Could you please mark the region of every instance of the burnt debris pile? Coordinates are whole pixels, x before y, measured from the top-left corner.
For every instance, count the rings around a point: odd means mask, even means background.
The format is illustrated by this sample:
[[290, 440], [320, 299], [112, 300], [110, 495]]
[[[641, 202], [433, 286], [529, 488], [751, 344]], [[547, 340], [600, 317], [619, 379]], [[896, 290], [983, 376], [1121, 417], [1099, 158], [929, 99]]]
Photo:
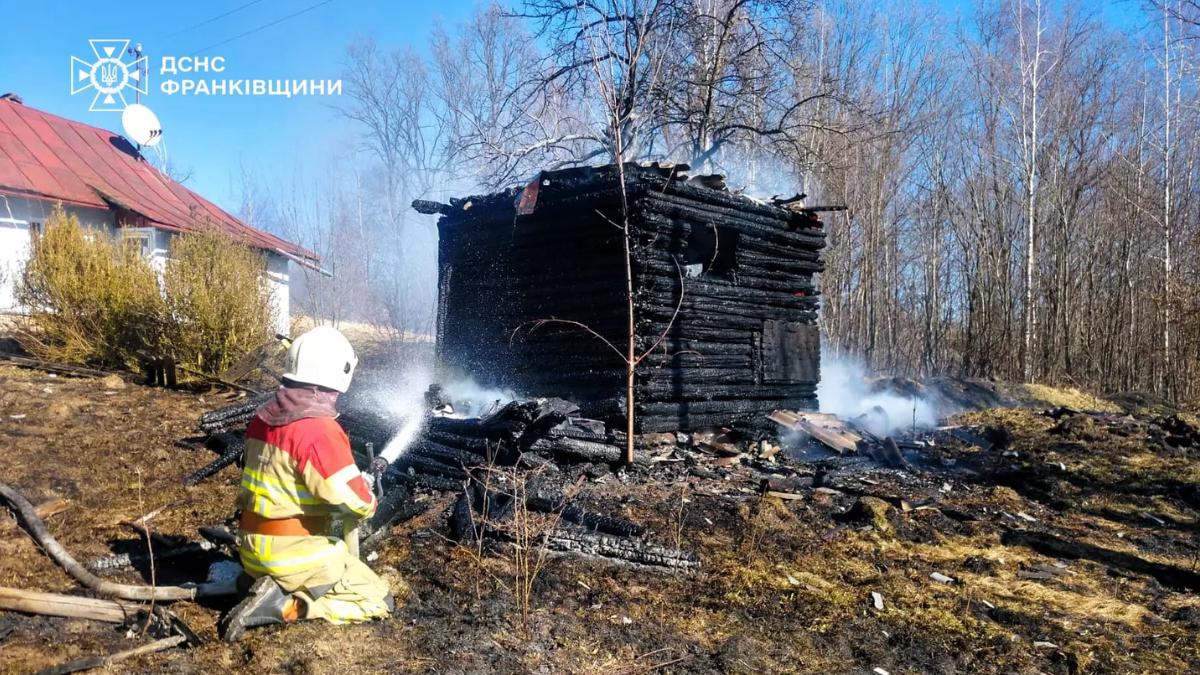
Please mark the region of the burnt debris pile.
[[[768, 204], [728, 192], [718, 176], [687, 178], [686, 166], [626, 165], [623, 185], [615, 165], [544, 172], [525, 187], [445, 203], [417, 202], [413, 206], [424, 213], [441, 213], [439, 255], [438, 359], [446, 377], [468, 376], [482, 385], [563, 398], [580, 404], [584, 415], [624, 428], [627, 349], [631, 308], [625, 266], [631, 264], [633, 317], [638, 355], [653, 351], [637, 368], [635, 390], [637, 432], [688, 431], [783, 409], [814, 410], [819, 372], [818, 293], [812, 276], [823, 269], [819, 254], [826, 241], [822, 222], [796, 199]], [[626, 214], [630, 231], [628, 257], [625, 234]]]
[[[559, 398], [519, 400], [497, 405], [480, 417], [465, 417], [442, 412], [450, 408], [439, 400], [436, 386], [428, 396], [431, 406], [418, 431], [381, 479], [382, 493], [376, 515], [362, 526], [364, 551], [377, 547], [394, 525], [423, 513], [429, 503], [414, 501], [415, 493], [434, 491], [459, 495], [450, 524], [455, 536], [464, 541], [502, 540], [515, 509], [552, 516], [555, 526], [544, 534], [549, 549], [572, 553], [597, 555], [642, 564], [688, 569], [699, 564], [691, 554], [646, 542], [644, 528], [632, 522], [591, 511], [569, 496], [572, 476], [563, 467], [594, 464], [592, 471], [606, 471], [622, 457], [625, 437], [609, 431], [603, 422], [579, 417], [579, 407]], [[369, 469], [371, 449], [383, 451], [401, 434], [404, 422], [384, 412], [369, 399], [349, 396], [339, 401], [339, 423], [347, 433], [360, 469]], [[216, 450], [219, 457], [184, 481], [192, 486], [240, 459], [244, 445], [245, 427], [261, 399], [251, 399], [202, 415], [199, 429], [211, 435], [192, 444]], [[648, 457], [642, 452], [637, 459], [645, 465]], [[638, 446], [645, 448], [645, 440], [637, 439]]]

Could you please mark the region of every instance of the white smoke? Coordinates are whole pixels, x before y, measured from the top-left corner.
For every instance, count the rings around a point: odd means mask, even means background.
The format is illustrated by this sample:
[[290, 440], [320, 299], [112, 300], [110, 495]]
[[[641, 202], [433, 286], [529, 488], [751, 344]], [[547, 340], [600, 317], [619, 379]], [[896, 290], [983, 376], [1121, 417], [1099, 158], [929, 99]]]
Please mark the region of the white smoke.
[[[396, 385], [383, 391], [377, 391], [375, 395], [384, 405], [390, 414], [401, 421], [401, 428], [379, 455], [390, 463], [399, 458], [415, 441], [430, 410], [425, 394], [434, 380], [432, 371], [421, 368], [402, 373], [396, 379]], [[442, 387], [442, 396], [452, 402], [455, 413], [468, 416], [482, 416], [515, 399], [517, 394], [508, 390], [485, 388], [469, 379], [451, 381]]]
[[889, 436], [912, 427], [925, 428], [937, 425], [938, 415], [934, 402], [921, 398], [912, 398], [892, 393], [872, 391], [862, 367], [852, 360], [833, 358], [823, 346], [821, 354], [821, 379], [816, 391], [821, 412], [834, 414], [845, 420], [858, 419], [868, 431], [878, 436]]

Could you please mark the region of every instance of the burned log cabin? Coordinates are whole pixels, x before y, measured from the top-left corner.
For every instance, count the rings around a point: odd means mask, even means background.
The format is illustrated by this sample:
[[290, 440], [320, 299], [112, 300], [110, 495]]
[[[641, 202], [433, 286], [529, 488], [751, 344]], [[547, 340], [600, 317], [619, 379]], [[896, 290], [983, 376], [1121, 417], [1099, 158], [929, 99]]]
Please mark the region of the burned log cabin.
[[[822, 271], [823, 225], [812, 210], [781, 202], [766, 203], [729, 192], [719, 176], [686, 177], [686, 166], [625, 165], [624, 194], [616, 165], [544, 172], [525, 187], [441, 203], [413, 202], [418, 212], [440, 214], [437, 350], [441, 378], [469, 377], [482, 386], [504, 388], [523, 395], [563, 397], [581, 406], [583, 414], [623, 428], [629, 319], [626, 260], [632, 264], [633, 312], [638, 355], [654, 349], [636, 368], [635, 421], [638, 432], [693, 430], [779, 409], [815, 410], [819, 369], [818, 294], [813, 274]], [[623, 202], [631, 224], [628, 257], [623, 226]]]

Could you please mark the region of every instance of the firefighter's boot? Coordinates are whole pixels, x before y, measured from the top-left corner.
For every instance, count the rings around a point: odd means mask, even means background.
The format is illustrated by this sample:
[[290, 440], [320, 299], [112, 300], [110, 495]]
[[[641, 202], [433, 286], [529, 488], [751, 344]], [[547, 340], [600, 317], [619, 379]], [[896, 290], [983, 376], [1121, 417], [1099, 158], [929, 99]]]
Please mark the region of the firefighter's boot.
[[219, 626], [222, 639], [228, 642], [236, 642], [248, 628], [285, 623], [284, 610], [290, 598], [270, 576], [262, 576], [251, 586], [249, 595], [229, 612]]

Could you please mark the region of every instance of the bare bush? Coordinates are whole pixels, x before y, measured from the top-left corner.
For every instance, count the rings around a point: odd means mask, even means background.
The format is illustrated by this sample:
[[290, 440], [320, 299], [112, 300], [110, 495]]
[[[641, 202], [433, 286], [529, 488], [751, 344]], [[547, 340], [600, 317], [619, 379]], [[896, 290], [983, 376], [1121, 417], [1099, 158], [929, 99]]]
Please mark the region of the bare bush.
[[17, 336], [23, 348], [39, 358], [69, 363], [89, 363], [113, 367], [127, 366], [137, 361], [137, 350], [157, 346], [160, 320], [164, 313], [164, 302], [159, 290], [156, 272], [134, 247], [109, 237], [106, 233], [85, 228], [74, 215], [67, 215], [60, 205], [45, 222], [42, 236], [32, 240], [30, 258], [16, 286], [16, 299], [28, 312], [26, 324]]
[[175, 236], [163, 276], [134, 244], [85, 227], [60, 207], [45, 221], [43, 234], [32, 241], [31, 256], [17, 284], [16, 298], [29, 314], [17, 339], [28, 352], [45, 360], [119, 368], [133, 367], [147, 355], [169, 356], [199, 372], [216, 374], [230, 366], [240, 355], [270, 339], [273, 308], [263, 257], [258, 252], [208, 228]]
[[205, 373], [216, 374], [231, 366], [238, 357], [272, 338], [271, 327], [275, 325], [274, 314], [265, 261], [261, 253], [212, 228], [204, 228], [174, 238], [163, 278], [163, 287], [170, 318], [162, 326], [165, 349], [179, 362]]
[[[563, 523], [560, 512], [543, 513], [531, 510], [527, 501], [536, 493], [536, 485], [543, 475], [540, 470], [526, 471], [516, 467], [500, 467], [490, 463], [486, 466], [475, 468], [475, 479], [487, 497], [481, 500], [481, 512], [470, 513], [470, 541], [459, 541], [460, 550], [473, 562], [476, 569], [475, 592], [479, 597], [481, 580], [485, 574], [502, 590], [512, 594], [520, 614], [522, 633], [526, 640], [530, 638], [534, 585], [549, 559], [551, 534]], [[501, 565], [491, 565], [485, 554], [485, 537], [495, 543]], [[564, 504], [574, 496], [574, 490], [568, 490], [564, 496]], [[494, 499], [500, 512], [490, 510]]]

